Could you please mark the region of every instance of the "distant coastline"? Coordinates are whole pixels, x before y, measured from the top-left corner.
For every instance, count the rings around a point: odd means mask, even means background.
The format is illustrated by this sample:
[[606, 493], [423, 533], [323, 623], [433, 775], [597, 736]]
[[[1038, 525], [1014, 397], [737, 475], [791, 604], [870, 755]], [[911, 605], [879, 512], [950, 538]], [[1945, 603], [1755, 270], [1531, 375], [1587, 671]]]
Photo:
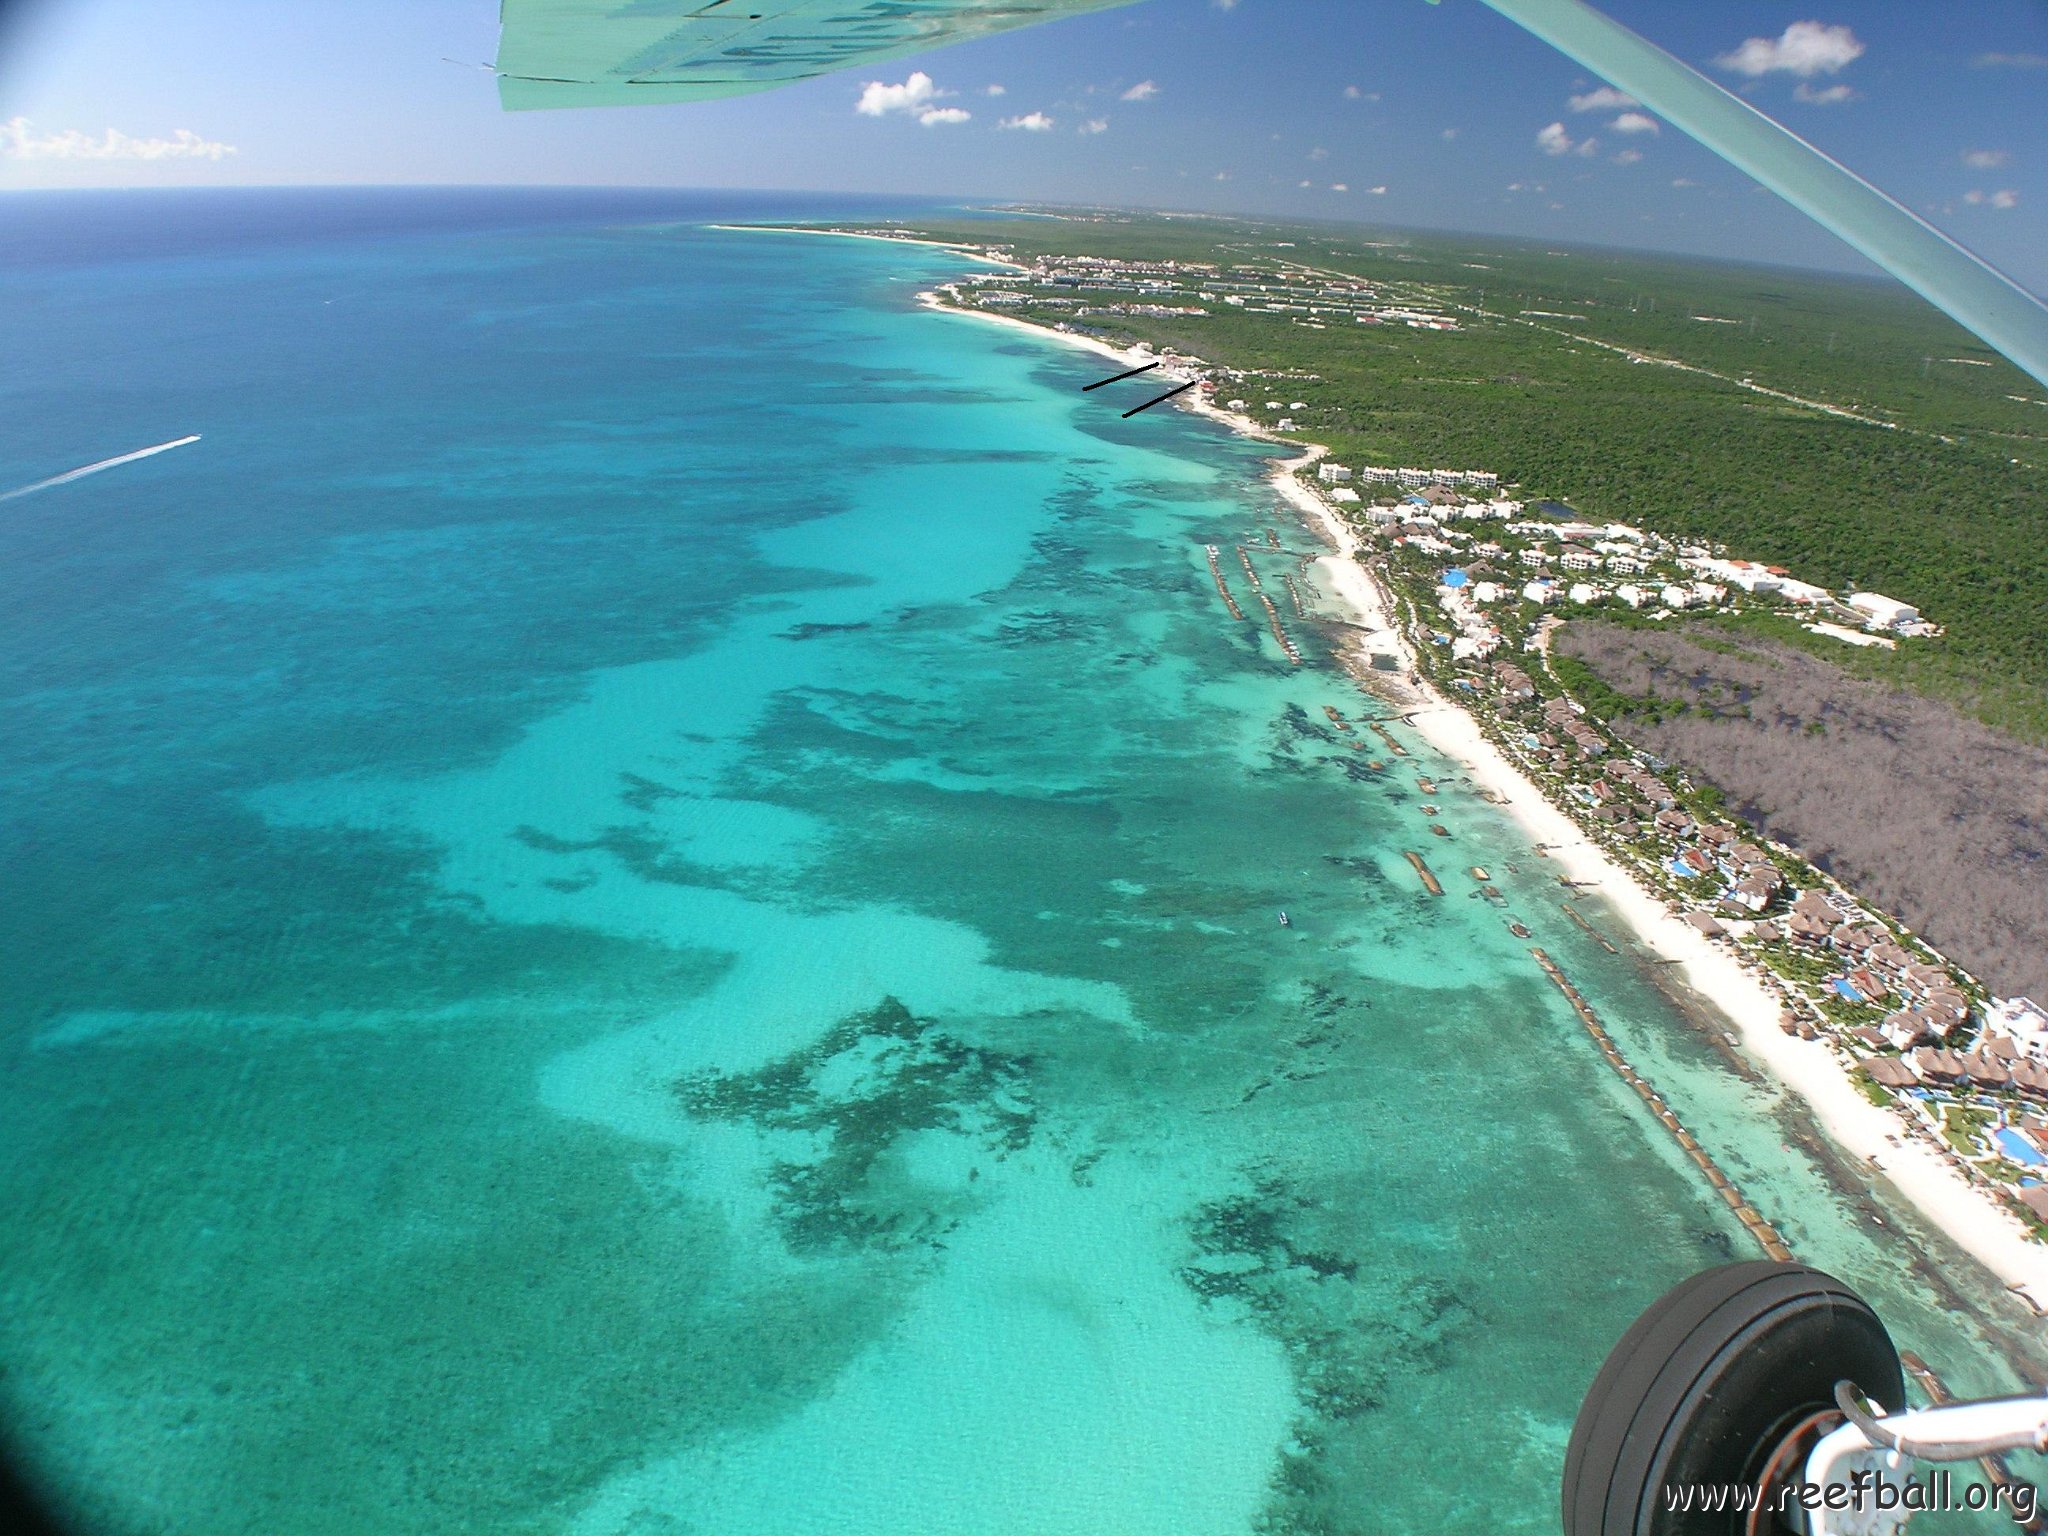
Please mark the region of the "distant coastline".
[[1016, 268], [1017, 264], [991, 256], [970, 246], [959, 243], [868, 231], [769, 224], [740, 224], [712, 223], [702, 227], [724, 232], [793, 234], [876, 241], [889, 244], [922, 246], [943, 250], [956, 256], [994, 266]]
[[[1778, 1027], [1784, 999], [1752, 967], [1704, 937], [1596, 842], [1486, 735], [1475, 716], [1448, 699], [1417, 672], [1391, 596], [1357, 559], [1362, 541], [1296, 474], [1327, 454], [1325, 446], [1276, 437], [1247, 416], [1221, 408], [1192, 390], [1172, 403], [1242, 436], [1300, 452], [1273, 465], [1268, 482], [1337, 551], [1319, 562], [1331, 585], [1367, 631], [1347, 664], [1360, 686], [1382, 697], [1392, 694], [1424, 741], [1465, 768], [1474, 783], [1500, 803], [1572, 882], [1596, 888], [1646, 951], [1677, 970], [1696, 997], [1726, 1021], [1745, 1052], [1800, 1099], [1848, 1162], [1885, 1178], [1905, 1203], [2039, 1313], [2048, 1311], [2048, 1248], [2032, 1240], [2012, 1213], [1947, 1165], [1931, 1147], [1905, 1136], [1898, 1117], [1864, 1099], [1824, 1041], [1796, 1039]], [[1153, 353], [952, 302], [958, 289], [942, 284], [917, 296], [925, 308], [1012, 328], [1130, 365]], [[1012, 264], [944, 242], [851, 231], [815, 229], [798, 232], [926, 245], [1001, 265]], [[1370, 667], [1376, 653], [1398, 669], [1390, 673]]]

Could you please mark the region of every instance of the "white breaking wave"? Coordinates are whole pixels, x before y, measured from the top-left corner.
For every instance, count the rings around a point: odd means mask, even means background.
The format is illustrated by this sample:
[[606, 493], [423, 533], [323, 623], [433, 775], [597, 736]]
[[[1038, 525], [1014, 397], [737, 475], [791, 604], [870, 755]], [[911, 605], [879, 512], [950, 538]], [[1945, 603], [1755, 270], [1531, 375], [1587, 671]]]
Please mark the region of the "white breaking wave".
[[64, 484], [98, 472], [186, 445], [200, 440], [200, 434], [193, 434], [83, 466], [44, 480], [0, 494], [0, 501], [5, 501]]

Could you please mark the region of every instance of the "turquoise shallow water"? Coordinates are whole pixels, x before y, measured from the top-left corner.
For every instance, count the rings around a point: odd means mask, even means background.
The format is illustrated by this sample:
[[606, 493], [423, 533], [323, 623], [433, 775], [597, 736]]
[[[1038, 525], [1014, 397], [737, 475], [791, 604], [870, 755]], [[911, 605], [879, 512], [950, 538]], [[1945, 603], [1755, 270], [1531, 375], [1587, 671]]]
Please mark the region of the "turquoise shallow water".
[[[9, 504], [0, 626], [4, 907], [0, 1399], [12, 1438], [61, 1497], [108, 1531], [1205, 1534], [1552, 1530], [1556, 1473], [1579, 1393], [1633, 1312], [1693, 1268], [1750, 1253], [1740, 1229], [1624, 1089], [1463, 868], [1482, 863], [1691, 1124], [1803, 1254], [1870, 1289], [1900, 1334], [1966, 1388], [2009, 1380], [1966, 1313], [1993, 1304], [1896, 1241], [1637, 968], [1579, 933], [1522, 836], [1399, 725], [1413, 758], [1375, 775], [1323, 715], [1367, 713], [1316, 625], [1291, 618], [1307, 668], [1220, 610], [1200, 550], [1270, 527], [1293, 554], [1315, 546], [1272, 502], [1257, 449], [1167, 410], [1120, 422], [1090, 358], [911, 303], [950, 258], [863, 243], [712, 232], [691, 217], [528, 204], [516, 219], [212, 239], [146, 259], [25, 261], [0, 315], [9, 356], [6, 486], [191, 431], [202, 443]], [[1416, 771], [1436, 774], [1453, 841], [1424, 838]], [[1424, 895], [1400, 853], [1428, 855], [1449, 894]]]

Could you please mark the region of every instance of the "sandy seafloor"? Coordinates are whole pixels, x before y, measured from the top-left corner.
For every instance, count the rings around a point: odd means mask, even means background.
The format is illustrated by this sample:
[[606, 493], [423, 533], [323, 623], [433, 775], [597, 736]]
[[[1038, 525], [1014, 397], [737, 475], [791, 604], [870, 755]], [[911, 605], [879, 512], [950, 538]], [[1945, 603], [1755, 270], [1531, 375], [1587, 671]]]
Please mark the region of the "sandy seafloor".
[[[1739, 1227], [1597, 1053], [1504, 917], [1560, 959], [1633, 1057], [1802, 1255], [1867, 1288], [1899, 1335], [1964, 1389], [2012, 1385], [2000, 1346], [2031, 1331], [1989, 1283], [1827, 1171], [1766, 1088], [1743, 1081], [1629, 955], [1609, 956], [1560, 911], [1553, 869], [1406, 726], [1406, 760], [1330, 725], [1371, 709], [1329, 659], [1334, 631], [1293, 616], [1280, 576], [1321, 548], [1263, 484], [1260, 449], [1179, 412], [1118, 420], [1129, 384], [1083, 395], [1093, 358], [917, 308], [912, 295], [959, 264], [938, 251], [571, 221], [267, 243], [21, 274], [0, 318], [11, 357], [6, 486], [195, 430], [202, 443], [9, 505], [0, 624], [0, 804], [9, 895], [0, 918], [0, 1414], [45, 1482], [106, 1532], [575, 1532], [578, 1536], [1549, 1531], [1570, 1417], [1603, 1352], [1640, 1307], [1689, 1271], [1752, 1252]], [[1232, 545], [1270, 527], [1285, 550], [1253, 557], [1310, 664], [1288, 668], [1261, 624], [1225, 615], [1200, 550], [1219, 543], [1240, 603], [1257, 616]], [[1427, 836], [1417, 772], [1435, 774], [1450, 840]], [[1423, 851], [1447, 888], [1426, 896], [1401, 854]], [[1475, 863], [1507, 894], [1505, 911], [1476, 896]]]

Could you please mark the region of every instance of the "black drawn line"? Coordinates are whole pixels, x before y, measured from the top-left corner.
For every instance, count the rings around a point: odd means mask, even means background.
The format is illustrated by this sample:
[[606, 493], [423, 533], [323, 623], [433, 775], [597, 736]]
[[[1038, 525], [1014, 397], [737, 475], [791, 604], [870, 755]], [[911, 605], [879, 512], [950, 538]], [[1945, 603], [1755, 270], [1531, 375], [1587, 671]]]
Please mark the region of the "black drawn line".
[[1159, 363], [1155, 361], [1083, 387], [1083, 392], [1090, 391], [1153, 369], [1158, 367]]
[[1200, 380], [1191, 380], [1174, 389], [1154, 398], [1137, 407], [1122, 413], [1123, 418], [1127, 418], [1161, 403], [1195, 386]]

